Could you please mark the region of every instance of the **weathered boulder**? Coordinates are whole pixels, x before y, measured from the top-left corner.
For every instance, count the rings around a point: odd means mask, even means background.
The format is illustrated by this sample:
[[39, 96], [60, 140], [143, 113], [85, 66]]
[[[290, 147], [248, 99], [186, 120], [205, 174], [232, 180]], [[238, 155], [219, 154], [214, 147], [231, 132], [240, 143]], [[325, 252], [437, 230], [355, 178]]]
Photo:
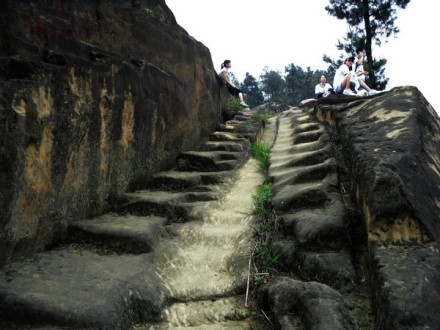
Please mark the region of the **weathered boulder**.
[[278, 329], [294, 329], [298, 328], [315, 329], [356, 329], [356, 325], [347, 305], [340, 293], [323, 284], [315, 282], [303, 282], [285, 277], [279, 277], [268, 285], [261, 289], [262, 295], [262, 300], [267, 304], [271, 306], [271, 312], [275, 319]]
[[[321, 315], [316, 315], [306, 300], [296, 301], [307, 293], [294, 291], [299, 287], [306, 291], [315, 285], [314, 280], [341, 293], [340, 300], [349, 306], [341, 317], [345, 321], [354, 319], [355, 328], [396, 329], [414, 329], [437, 328], [440, 321], [440, 255], [439, 251], [440, 233], [440, 121], [438, 116], [416, 87], [401, 87], [370, 97], [357, 97], [338, 95], [280, 113], [278, 123], [278, 135], [271, 153], [270, 177], [275, 194], [271, 202], [278, 216], [282, 238], [274, 240], [272, 247], [276, 253], [283, 253], [279, 260], [295, 279], [269, 281], [260, 291], [263, 307], [270, 311], [280, 328], [318, 328], [319, 324], [311, 326], [312, 321], [319, 322]], [[335, 309], [340, 304], [332, 300], [328, 302], [315, 301], [323, 315]], [[343, 324], [333, 326], [329, 323], [327, 328], [346, 328]], [[333, 166], [323, 166], [330, 160]]]
[[373, 98], [354, 99], [351, 103], [346, 99], [325, 100], [318, 102], [317, 116], [321, 118], [330, 118], [328, 122], [333, 122], [338, 129], [341, 143], [345, 146], [345, 153], [350, 169], [353, 195], [362, 209], [366, 219], [370, 241], [380, 244], [387, 243], [423, 242], [430, 239], [440, 242], [440, 120], [434, 110], [419, 91], [413, 87], [400, 87]]
[[371, 296], [375, 318], [375, 328], [382, 329], [437, 328], [440, 321], [439, 307], [440, 303], [440, 256], [439, 252], [440, 228], [440, 119], [433, 109], [416, 87], [399, 87], [385, 93], [363, 99], [344, 97], [318, 101], [315, 110], [316, 117], [334, 126], [342, 153], [341, 161], [347, 170], [349, 180], [348, 191], [355, 208], [362, 214], [365, 224], [370, 262]]
[[3, 1], [0, 16], [0, 135], [0, 264], [43, 248], [55, 240], [73, 219], [101, 214], [120, 193], [145, 185], [154, 173], [174, 166], [176, 156], [183, 150], [196, 150], [221, 121], [222, 96], [218, 79], [208, 49], [190, 36], [179, 26], [163, 0], [115, 1], [67, 1]]

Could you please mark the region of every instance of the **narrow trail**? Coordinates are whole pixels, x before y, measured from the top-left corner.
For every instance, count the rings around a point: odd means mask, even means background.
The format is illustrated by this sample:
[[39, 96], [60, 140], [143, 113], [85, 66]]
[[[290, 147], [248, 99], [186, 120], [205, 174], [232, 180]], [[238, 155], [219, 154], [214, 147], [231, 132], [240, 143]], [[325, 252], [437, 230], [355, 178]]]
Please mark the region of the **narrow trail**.
[[[254, 133], [235, 132], [235, 127], [250, 119], [250, 113], [245, 113], [212, 134], [201, 150], [186, 152], [178, 156], [176, 169], [156, 174], [148, 189], [127, 193], [114, 212], [92, 219], [77, 221], [71, 225], [65, 243], [49, 251], [39, 253], [26, 260], [8, 265], [0, 274], [0, 326], [8, 328], [67, 327], [71, 328], [144, 329], [196, 328], [211, 329], [249, 329], [249, 312], [244, 303], [254, 218], [252, 195], [264, 179], [250, 155], [249, 137], [261, 136], [260, 123], [254, 128]], [[266, 138], [274, 138], [275, 129], [273, 124]]]

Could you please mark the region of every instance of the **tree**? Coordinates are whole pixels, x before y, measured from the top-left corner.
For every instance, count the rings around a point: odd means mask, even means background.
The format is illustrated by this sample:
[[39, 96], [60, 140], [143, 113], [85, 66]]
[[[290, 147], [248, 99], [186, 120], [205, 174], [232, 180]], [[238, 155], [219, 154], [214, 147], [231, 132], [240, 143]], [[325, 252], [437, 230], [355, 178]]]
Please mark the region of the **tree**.
[[286, 84], [280, 73], [281, 72], [271, 70], [270, 72], [266, 66], [264, 72], [260, 77], [261, 89], [265, 95], [266, 101], [275, 102], [279, 102], [283, 103], [286, 102], [285, 92], [286, 88]]
[[299, 104], [302, 100], [315, 97], [314, 90], [315, 92], [315, 86], [319, 83], [321, 74], [326, 74], [328, 78], [326, 72], [317, 70], [313, 71], [308, 67], [306, 72], [301, 67], [297, 66], [292, 63], [286, 67], [285, 66], [286, 77], [285, 77], [287, 89], [288, 103], [293, 105]]
[[246, 76], [244, 80], [240, 85], [240, 87], [245, 95], [246, 100], [247, 104], [251, 107], [255, 107], [262, 104], [264, 100], [263, 92], [260, 90], [258, 82], [253, 76], [246, 72]]
[[329, 14], [340, 19], [345, 19], [350, 26], [357, 29], [356, 36], [363, 35], [365, 38], [359, 38], [358, 42], [363, 40], [367, 57], [366, 69], [370, 72], [370, 78], [369, 82], [371, 87], [378, 88], [380, 84], [386, 84], [387, 80], [382, 77], [384, 69], [382, 67], [386, 62], [385, 58], [378, 61], [373, 57], [372, 48], [373, 41], [379, 48], [383, 39], [385, 40], [393, 35], [397, 35], [399, 31], [398, 27], [394, 26], [394, 22], [397, 17], [396, 11], [399, 8], [405, 9], [410, 0], [329, 0], [330, 4], [326, 9]]

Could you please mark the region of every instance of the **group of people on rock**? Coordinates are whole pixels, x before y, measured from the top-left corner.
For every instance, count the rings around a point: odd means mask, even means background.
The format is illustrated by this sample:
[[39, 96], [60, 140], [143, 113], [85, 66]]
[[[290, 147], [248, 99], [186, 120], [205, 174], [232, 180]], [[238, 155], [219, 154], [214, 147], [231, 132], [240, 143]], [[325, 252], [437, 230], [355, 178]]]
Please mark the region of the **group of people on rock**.
[[[326, 75], [321, 75], [320, 81], [315, 88], [315, 95], [317, 99], [328, 96], [332, 94], [339, 94], [357, 96], [364, 96], [377, 94], [379, 92], [370, 88], [365, 82], [366, 77], [369, 75], [369, 72], [365, 71], [363, 65], [365, 54], [365, 50], [359, 47], [356, 51], [356, 57], [350, 54], [345, 56], [343, 64], [338, 68], [334, 76], [333, 87], [328, 83]], [[225, 83], [230, 94], [239, 99], [241, 105], [245, 108], [250, 108], [243, 100], [243, 92], [235, 86], [231, 79], [229, 72], [229, 68], [231, 67], [231, 60], [226, 60], [222, 63], [219, 75]], [[355, 88], [351, 88], [353, 84]]]
[[[336, 71], [333, 82], [333, 87], [326, 81], [327, 77], [323, 74], [320, 78], [320, 82], [316, 85], [315, 90], [316, 98], [326, 97], [332, 94], [339, 94], [357, 96], [364, 96], [377, 94], [379, 92], [370, 88], [365, 82], [366, 78], [370, 73], [364, 70], [363, 64], [365, 53], [364, 49], [360, 48], [356, 50], [356, 57], [348, 55], [344, 58], [344, 62]], [[352, 90], [352, 83], [354, 87]]]

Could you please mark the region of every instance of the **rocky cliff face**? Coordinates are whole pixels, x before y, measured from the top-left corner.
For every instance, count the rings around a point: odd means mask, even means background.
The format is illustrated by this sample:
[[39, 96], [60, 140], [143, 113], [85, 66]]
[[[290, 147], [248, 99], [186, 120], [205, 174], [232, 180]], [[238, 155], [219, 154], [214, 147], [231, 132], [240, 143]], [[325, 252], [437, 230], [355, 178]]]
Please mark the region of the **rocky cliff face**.
[[0, 16], [0, 43], [1, 51], [0, 78], [0, 158], [0, 264], [17, 257], [42, 248], [55, 240], [72, 220], [101, 213], [118, 194], [148, 181], [154, 172], [174, 165], [177, 154], [183, 150], [196, 149], [204, 138], [215, 129], [221, 117], [221, 97], [216, 74], [207, 48], [192, 38], [178, 24], [163, 0], [127, 1], [3, 1]]
[[277, 213], [281, 235], [274, 240], [273, 249], [281, 254], [283, 265], [293, 277], [281, 277], [261, 288], [261, 299], [281, 329], [301, 328], [326, 329], [409, 329], [436, 328], [440, 322], [440, 255], [439, 251], [440, 209], [440, 121], [438, 116], [416, 87], [405, 86], [371, 97], [360, 98], [337, 95], [280, 114], [277, 139], [272, 149], [269, 173], [275, 193], [272, 203]]

